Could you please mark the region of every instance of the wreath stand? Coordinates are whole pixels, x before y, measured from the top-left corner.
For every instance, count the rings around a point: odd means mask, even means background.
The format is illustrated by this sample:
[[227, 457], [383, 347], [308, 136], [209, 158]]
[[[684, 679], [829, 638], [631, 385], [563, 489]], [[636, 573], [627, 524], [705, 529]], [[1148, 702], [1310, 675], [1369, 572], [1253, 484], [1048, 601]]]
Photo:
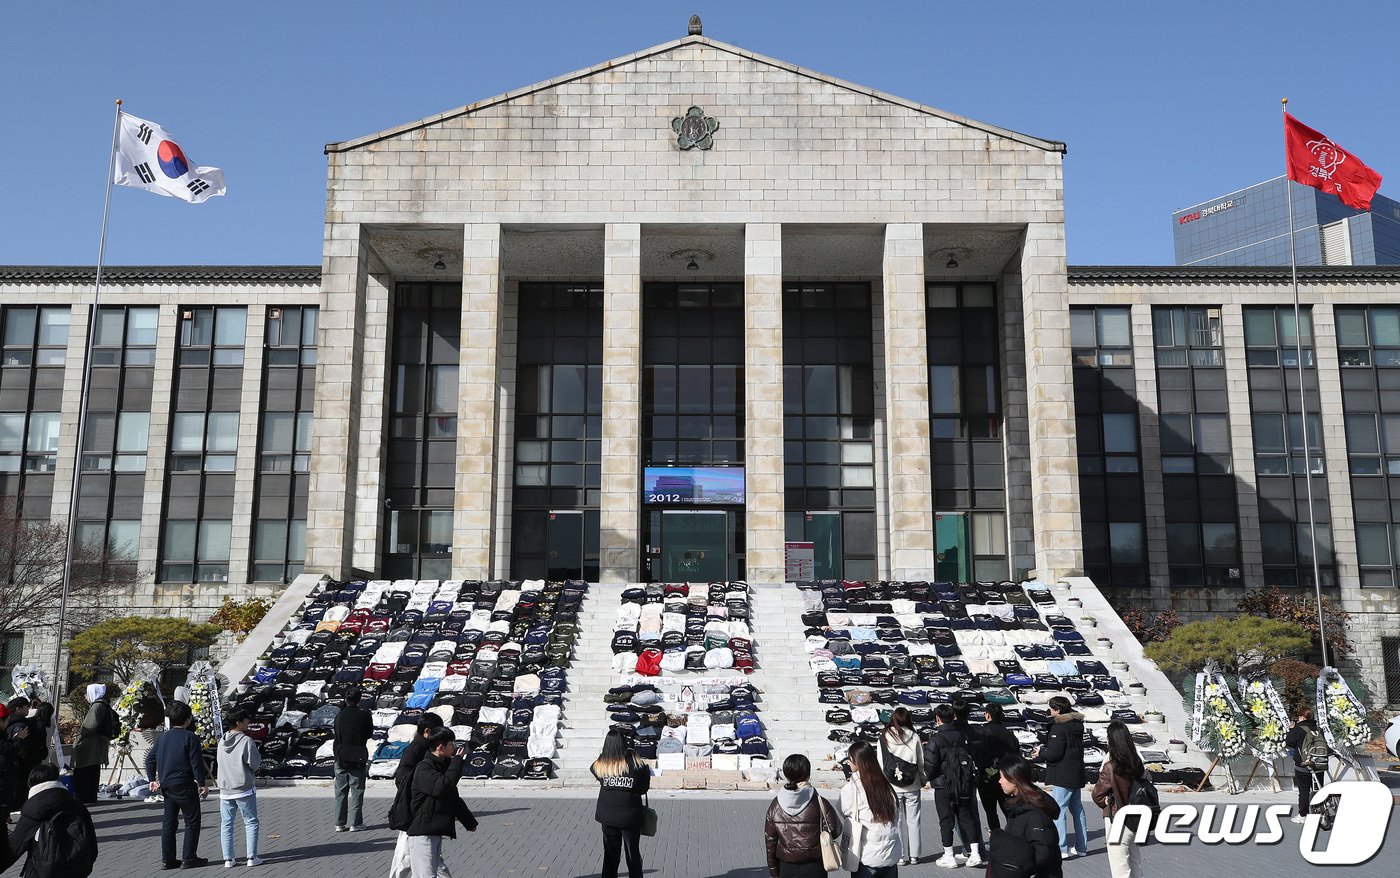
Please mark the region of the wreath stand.
[[1276, 766], [1273, 760], [1263, 760], [1255, 757], [1248, 777], [1244, 785], [1244, 790], [1250, 789], [1258, 770], [1261, 766], [1265, 769], [1270, 782], [1272, 791], [1276, 793], [1283, 792], [1282, 786], [1279, 781]]
[[1223, 755], [1216, 753], [1206, 771], [1200, 784], [1195, 788], [1194, 792], [1202, 792], [1216, 769], [1216, 767], [1223, 767], [1227, 780], [1227, 794], [1234, 794], [1239, 792], [1239, 785], [1230, 763], [1227, 759], [1222, 766]]
[[124, 744], [119, 747], [116, 760], [109, 769], [106, 783], [109, 787], [119, 778], [122, 770], [128, 766], [136, 771], [138, 775], [145, 777], [145, 768], [137, 764], [129, 744]]

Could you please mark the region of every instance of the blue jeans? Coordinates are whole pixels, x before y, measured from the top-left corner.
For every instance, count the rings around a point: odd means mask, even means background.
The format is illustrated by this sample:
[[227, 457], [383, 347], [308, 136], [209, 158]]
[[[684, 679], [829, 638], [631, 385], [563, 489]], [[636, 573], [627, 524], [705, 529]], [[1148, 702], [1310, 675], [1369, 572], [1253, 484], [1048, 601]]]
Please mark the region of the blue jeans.
[[1080, 789], [1074, 789], [1057, 786], [1050, 786], [1051, 795], [1061, 810], [1056, 820], [1056, 827], [1062, 854], [1067, 853], [1070, 847], [1067, 843], [1068, 831], [1066, 824], [1067, 818], [1072, 817], [1075, 825], [1075, 849], [1082, 854], [1087, 853], [1087, 838], [1085, 818]]
[[240, 815], [244, 826], [247, 859], [256, 858], [258, 845], [259, 829], [256, 801], [256, 794], [233, 799], [221, 799], [220, 804], [221, 823], [220, 827], [223, 856], [226, 862], [236, 860], [233, 827], [235, 811]]

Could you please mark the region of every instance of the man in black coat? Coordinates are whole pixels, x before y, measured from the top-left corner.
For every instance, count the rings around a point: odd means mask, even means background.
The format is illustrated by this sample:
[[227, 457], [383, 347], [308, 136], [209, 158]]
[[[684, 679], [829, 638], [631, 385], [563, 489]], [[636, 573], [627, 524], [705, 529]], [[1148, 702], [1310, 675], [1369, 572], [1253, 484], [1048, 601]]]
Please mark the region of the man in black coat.
[[463, 772], [463, 755], [456, 750], [455, 735], [449, 730], [440, 728], [429, 733], [426, 739], [427, 754], [414, 770], [410, 797], [409, 850], [414, 875], [448, 875], [442, 860], [442, 843], [444, 838], [456, 838], [456, 826], [459, 821], [468, 832], [476, 831], [478, 823], [457, 792], [457, 784]]
[[11, 810], [19, 807], [24, 799], [23, 779], [27, 776], [24, 769], [30, 731], [27, 726], [20, 726], [12, 730], [11, 726], [15, 721], [6, 705], [0, 703], [0, 813], [7, 816]]
[[984, 761], [980, 763], [981, 773], [978, 786], [980, 799], [987, 818], [988, 832], [998, 830], [1001, 825], [1000, 813], [1006, 798], [1000, 784], [1000, 775], [997, 767], [1005, 756], [1020, 756], [1019, 743], [1014, 734], [1003, 725], [1003, 708], [1000, 704], [989, 703], [983, 708], [985, 721], [981, 728], [981, 754]]
[[[1052, 724], [1044, 745], [1036, 750], [1034, 757], [1045, 762], [1045, 781], [1051, 788], [1051, 794], [1061, 811], [1056, 820], [1062, 859], [1071, 859], [1087, 852], [1087, 833], [1081, 791], [1085, 784], [1084, 761], [1084, 737], [1083, 715], [1073, 711], [1070, 701], [1062, 696], [1054, 696], [1049, 702]], [[1075, 846], [1070, 846], [1066, 819], [1074, 820], [1075, 828]]]
[[[171, 728], [161, 735], [146, 757], [145, 766], [152, 793], [159, 792], [164, 798], [164, 815], [162, 825], [162, 868], [167, 869], [200, 867], [208, 864], [208, 860], [197, 855], [201, 824], [201, 800], [207, 793], [207, 772], [199, 737], [189, 730], [193, 722], [193, 715], [188, 705], [178, 701], [172, 703], [168, 713]], [[182, 860], [175, 860], [175, 835], [178, 821], [182, 816], [184, 827]]]
[[89, 813], [59, 780], [58, 768], [49, 763], [43, 763], [32, 769], [28, 775], [29, 795], [21, 810], [19, 819], [6, 844], [0, 848], [0, 872], [6, 869], [28, 852], [29, 857], [21, 873], [22, 878], [31, 878], [39, 873], [39, 865], [36, 861], [37, 852], [33, 844], [41, 828], [47, 826], [61, 829], [60, 837], [69, 841], [71, 846], [65, 849], [67, 856], [63, 863], [47, 865], [61, 869], [65, 878], [87, 878], [98, 855], [96, 836]]
[[362, 696], [359, 689], [353, 689], [346, 697], [346, 703], [337, 716], [333, 727], [334, 735], [333, 751], [335, 759], [334, 785], [335, 797], [335, 832], [363, 830], [363, 801], [369, 763], [368, 741], [373, 735], [372, 713], [360, 705]]
[[[960, 797], [951, 789], [949, 773], [953, 768], [954, 754], [959, 750], [966, 752], [969, 757], [973, 756], [973, 745], [965, 731], [959, 728], [953, 706], [941, 704], [934, 708], [935, 729], [924, 749], [925, 772], [934, 789], [935, 806], [938, 815], [943, 853], [935, 864], [945, 868], [963, 865], [974, 867], [982, 865], [984, 861], [981, 855], [981, 831], [976, 809], [976, 800], [971, 788], [966, 797]], [[966, 863], [960, 863], [955, 856], [953, 831], [955, 823], [968, 852]]]
[[417, 734], [401, 754], [394, 776], [397, 793], [391, 808], [388, 822], [391, 829], [398, 830], [398, 836], [391, 862], [389, 878], [411, 878], [411, 867], [407, 829], [411, 819], [411, 785], [415, 770], [427, 755], [428, 737], [436, 730], [443, 728], [444, 723], [441, 717], [433, 713], [423, 713], [417, 721]]

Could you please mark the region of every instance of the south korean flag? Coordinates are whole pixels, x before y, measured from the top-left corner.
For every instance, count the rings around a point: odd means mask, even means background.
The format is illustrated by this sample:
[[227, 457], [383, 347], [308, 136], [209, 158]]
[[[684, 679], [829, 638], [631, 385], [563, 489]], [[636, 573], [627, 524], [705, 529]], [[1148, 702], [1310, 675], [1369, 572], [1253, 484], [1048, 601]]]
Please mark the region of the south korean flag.
[[214, 167], [194, 166], [179, 145], [168, 132], [154, 123], [122, 113], [115, 159], [114, 183], [177, 198], [197, 205], [211, 197], [225, 194], [226, 189], [222, 170]]

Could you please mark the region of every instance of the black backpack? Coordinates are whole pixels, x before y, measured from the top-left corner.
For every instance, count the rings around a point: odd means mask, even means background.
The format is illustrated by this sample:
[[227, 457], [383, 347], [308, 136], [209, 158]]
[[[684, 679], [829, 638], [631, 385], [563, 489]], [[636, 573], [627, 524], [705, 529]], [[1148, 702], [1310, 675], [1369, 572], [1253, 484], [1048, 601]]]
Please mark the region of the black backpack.
[[880, 742], [881, 753], [885, 775], [892, 785], [899, 787], [905, 787], [919, 779], [918, 769], [917, 765], [899, 757], [890, 752], [884, 735], [881, 735]]
[[86, 823], [72, 813], [64, 811], [54, 815], [41, 825], [30, 848], [29, 867], [25, 871], [41, 878], [85, 878], [90, 875], [96, 858], [97, 844]]
[[1155, 826], [1160, 815], [1161, 808], [1158, 792], [1154, 783], [1145, 772], [1143, 776], [1132, 781], [1129, 790], [1127, 805], [1146, 807], [1151, 815], [1149, 827]]
[[942, 763], [939, 768], [944, 787], [958, 800], [972, 799], [976, 794], [978, 770], [976, 763], [968, 748], [965, 740], [949, 741], [945, 739], [941, 744]]

